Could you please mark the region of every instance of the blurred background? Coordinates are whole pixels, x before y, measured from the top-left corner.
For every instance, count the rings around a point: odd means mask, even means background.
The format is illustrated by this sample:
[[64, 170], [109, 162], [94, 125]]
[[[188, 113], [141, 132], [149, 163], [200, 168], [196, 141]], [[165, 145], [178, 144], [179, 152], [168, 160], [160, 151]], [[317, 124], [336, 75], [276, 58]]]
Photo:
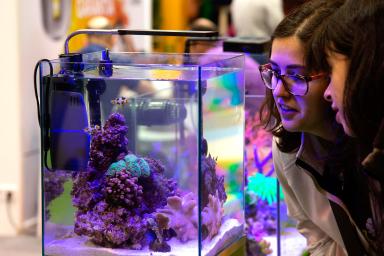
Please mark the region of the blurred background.
[[[2, 165], [0, 171], [0, 251], [2, 255], [41, 255], [40, 169], [40, 132], [37, 120], [36, 103], [33, 90], [33, 73], [36, 62], [42, 58], [55, 59], [63, 50], [64, 40], [68, 34], [76, 30], [86, 28], [120, 28], [135, 29], [204, 30], [211, 29], [218, 30], [221, 36], [269, 37], [284, 15], [304, 1], [262, 0], [142, 0], [5, 0], [0, 3], [2, 32], [0, 43], [1, 55], [3, 59], [0, 63], [1, 95], [0, 106], [1, 120], [0, 141], [2, 145], [0, 149], [0, 161]], [[151, 37], [143, 36], [107, 37], [103, 38], [79, 36], [70, 41], [69, 48], [71, 52], [79, 51], [88, 52], [108, 48], [114, 51], [143, 52], [184, 52], [185, 42], [175, 37]], [[190, 48], [195, 52], [205, 52], [213, 45], [202, 45], [202, 48]]]

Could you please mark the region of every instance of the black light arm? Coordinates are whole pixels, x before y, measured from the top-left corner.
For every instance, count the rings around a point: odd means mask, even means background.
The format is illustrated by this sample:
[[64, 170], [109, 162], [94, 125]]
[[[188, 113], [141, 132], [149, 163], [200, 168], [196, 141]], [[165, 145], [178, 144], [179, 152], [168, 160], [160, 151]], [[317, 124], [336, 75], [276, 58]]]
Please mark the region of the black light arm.
[[84, 29], [82, 30], [78, 30], [68, 35], [65, 41], [64, 46], [64, 53], [67, 54], [69, 53], [69, 49], [68, 45], [70, 39], [77, 35], [82, 34], [95, 34], [116, 35], [137, 35], [160, 36], [168, 36], [191, 37], [203, 37], [201, 38], [218, 37], [218, 31], [199, 31], [177, 30], [140, 30], [118, 29]]

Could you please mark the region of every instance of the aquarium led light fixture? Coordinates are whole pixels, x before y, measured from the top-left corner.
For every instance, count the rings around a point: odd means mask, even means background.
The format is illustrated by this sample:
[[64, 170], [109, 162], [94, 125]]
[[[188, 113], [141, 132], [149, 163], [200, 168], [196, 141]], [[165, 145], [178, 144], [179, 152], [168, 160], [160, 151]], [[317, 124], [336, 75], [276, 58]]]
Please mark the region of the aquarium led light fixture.
[[81, 29], [83, 30], [78, 30], [70, 34], [65, 41], [64, 46], [64, 50], [65, 54], [69, 54], [69, 49], [68, 44], [70, 39], [80, 34], [84, 34], [93, 35], [91, 34], [118, 35], [122, 36], [125, 35], [136, 35], [159, 36], [169, 36], [186, 37], [213, 38], [218, 37], [218, 31], [199, 31], [177, 30], [139, 30], [117, 29]]

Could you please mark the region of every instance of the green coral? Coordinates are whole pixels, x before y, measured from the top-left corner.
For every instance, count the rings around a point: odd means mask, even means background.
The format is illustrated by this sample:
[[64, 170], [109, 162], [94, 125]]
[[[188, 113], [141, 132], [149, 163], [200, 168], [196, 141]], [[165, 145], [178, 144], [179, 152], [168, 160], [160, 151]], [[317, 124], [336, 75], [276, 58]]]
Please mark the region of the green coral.
[[118, 172], [122, 171], [122, 170], [126, 169], [126, 163], [122, 160], [119, 161], [114, 163], [113, 163], [110, 165], [107, 171], [107, 175], [109, 176], [113, 176], [114, 175]]
[[138, 162], [141, 168], [141, 176], [148, 177], [150, 176], [150, 167], [146, 160], [142, 158], [140, 158], [139, 157]]
[[124, 160], [121, 160], [117, 162], [112, 163], [109, 167], [107, 173], [108, 176], [112, 176], [119, 172], [123, 170], [127, 170], [133, 177], [138, 177], [142, 176], [145, 177], [149, 177], [150, 175], [150, 167], [146, 160], [142, 158], [140, 158], [133, 154], [129, 154], [124, 157]]
[[150, 168], [148, 163], [143, 158], [139, 158], [135, 155], [131, 154], [129, 154], [124, 157], [127, 167], [127, 170], [134, 176], [138, 177], [142, 176], [146, 177], [150, 176]]
[[[249, 177], [248, 180], [248, 186], [247, 190], [250, 192], [254, 192], [257, 196], [263, 200], [266, 200], [270, 205], [275, 202], [277, 201], [277, 179], [274, 177], [267, 177], [260, 173], [256, 173], [255, 175]], [[282, 191], [280, 194], [280, 199], [284, 200]]]
[[141, 175], [141, 169], [139, 164], [137, 160], [138, 160], [137, 156], [133, 155], [134, 154], [129, 154], [124, 157], [124, 161], [125, 161], [127, 167], [127, 171], [132, 174], [132, 176], [136, 177], [140, 177]]
[[129, 154], [124, 157], [124, 161], [128, 163], [131, 162], [135, 162], [137, 160], [137, 156], [133, 154]]

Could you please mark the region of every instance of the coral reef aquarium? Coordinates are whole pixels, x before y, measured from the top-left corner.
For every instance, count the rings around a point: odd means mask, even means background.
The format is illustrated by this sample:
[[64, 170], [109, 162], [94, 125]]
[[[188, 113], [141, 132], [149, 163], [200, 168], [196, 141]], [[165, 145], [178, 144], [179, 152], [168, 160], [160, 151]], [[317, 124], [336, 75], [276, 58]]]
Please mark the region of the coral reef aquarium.
[[218, 255], [245, 237], [244, 164], [244, 83], [243, 56], [232, 54], [209, 55], [202, 58], [200, 54], [112, 53], [105, 51], [88, 54], [66, 54], [55, 60], [45, 61], [40, 63], [40, 115], [42, 143], [43, 249], [43, 255], [184, 255]]

